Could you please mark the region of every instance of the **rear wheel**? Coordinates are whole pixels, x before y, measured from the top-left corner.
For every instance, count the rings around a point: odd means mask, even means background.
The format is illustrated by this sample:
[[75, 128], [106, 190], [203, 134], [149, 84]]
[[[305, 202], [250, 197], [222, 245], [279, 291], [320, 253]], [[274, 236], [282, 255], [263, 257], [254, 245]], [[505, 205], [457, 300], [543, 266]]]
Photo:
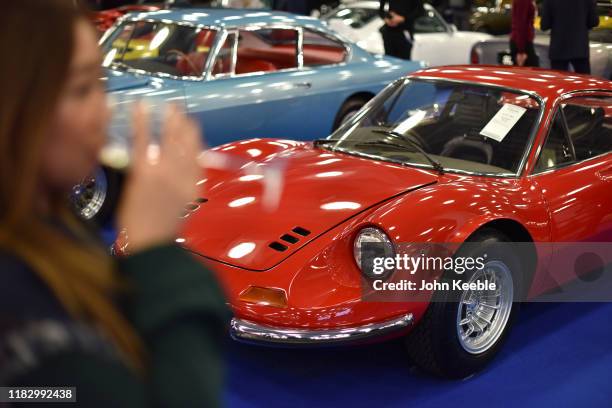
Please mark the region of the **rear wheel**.
[[510, 241], [505, 235], [495, 230], [482, 230], [471, 238], [469, 243], [460, 250], [457, 256], [477, 258], [487, 254], [483, 269], [470, 271], [460, 276], [451, 271], [443, 277], [442, 281], [460, 280], [468, 283], [489, 281], [496, 284], [496, 290], [461, 290], [441, 291], [434, 293], [433, 300], [423, 318], [406, 339], [407, 351], [412, 361], [425, 371], [448, 378], [465, 378], [483, 369], [499, 351], [518, 313], [519, 304], [513, 301], [519, 297], [523, 287], [520, 257], [506, 246], [502, 248], [498, 243]]

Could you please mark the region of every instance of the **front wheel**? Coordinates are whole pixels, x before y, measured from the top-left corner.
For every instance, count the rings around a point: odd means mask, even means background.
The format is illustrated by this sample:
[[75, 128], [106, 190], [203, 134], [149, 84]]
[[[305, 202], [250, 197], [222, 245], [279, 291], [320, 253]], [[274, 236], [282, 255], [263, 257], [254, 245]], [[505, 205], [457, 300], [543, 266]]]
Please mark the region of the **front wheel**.
[[80, 184], [76, 185], [73, 189], [71, 196], [71, 200], [77, 212], [83, 219], [92, 220], [100, 225], [104, 224], [109, 220], [113, 213], [117, 203], [122, 182], [122, 178], [121, 174], [114, 170], [104, 167], [98, 167], [93, 173], [82, 180]]
[[459, 252], [457, 256], [478, 258], [486, 254], [486, 260], [482, 269], [458, 275], [451, 271], [443, 276], [442, 281], [460, 280], [464, 283], [483, 282], [487, 280], [495, 283], [495, 289], [438, 291], [434, 293], [431, 304], [422, 319], [406, 340], [407, 351], [412, 361], [423, 370], [443, 377], [458, 379], [467, 377], [483, 369], [498, 353], [518, 313], [519, 303], [514, 301], [522, 294], [523, 284], [520, 259], [516, 252], [509, 250], [510, 245], [499, 245], [510, 240], [503, 234], [494, 230], [485, 230], [476, 234]]

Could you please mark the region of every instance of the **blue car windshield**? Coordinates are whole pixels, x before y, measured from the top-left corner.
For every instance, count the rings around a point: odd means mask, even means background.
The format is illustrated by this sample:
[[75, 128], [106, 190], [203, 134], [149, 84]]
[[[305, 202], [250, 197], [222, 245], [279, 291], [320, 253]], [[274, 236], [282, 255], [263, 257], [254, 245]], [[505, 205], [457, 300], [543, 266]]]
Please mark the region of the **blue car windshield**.
[[107, 67], [135, 69], [153, 74], [164, 74], [179, 77], [198, 77], [203, 75], [217, 32], [212, 30], [161, 22], [136, 21], [123, 23], [108, 37], [102, 47], [104, 54], [103, 65]]
[[482, 85], [411, 79], [399, 81], [378, 96], [360, 112], [336, 131], [330, 138], [338, 142], [324, 144], [329, 148], [389, 161], [420, 166], [433, 166], [446, 170], [491, 175], [511, 176], [518, 173], [540, 114], [540, 103], [533, 96], [500, 88]]

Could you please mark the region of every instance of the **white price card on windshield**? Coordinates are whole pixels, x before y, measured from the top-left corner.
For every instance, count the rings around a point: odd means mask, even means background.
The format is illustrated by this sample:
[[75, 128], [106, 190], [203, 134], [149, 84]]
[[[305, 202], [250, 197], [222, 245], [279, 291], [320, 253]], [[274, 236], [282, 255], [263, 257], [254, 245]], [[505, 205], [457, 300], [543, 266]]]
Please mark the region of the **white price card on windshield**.
[[497, 113], [481, 131], [480, 134], [487, 137], [495, 140], [501, 143], [508, 134], [528, 109], [512, 104], [504, 104], [502, 108]]

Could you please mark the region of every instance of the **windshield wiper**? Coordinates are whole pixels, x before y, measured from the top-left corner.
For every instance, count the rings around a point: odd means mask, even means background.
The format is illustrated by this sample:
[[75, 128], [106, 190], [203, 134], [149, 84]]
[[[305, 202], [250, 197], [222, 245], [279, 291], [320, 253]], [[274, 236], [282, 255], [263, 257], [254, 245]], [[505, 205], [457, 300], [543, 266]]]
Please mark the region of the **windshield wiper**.
[[122, 61], [113, 61], [107, 68], [115, 69], [120, 68], [127, 71], [127, 69], [128, 71], [131, 67]]
[[316, 147], [327, 144], [333, 143], [337, 143], [339, 141], [335, 139], [318, 139], [313, 141], [313, 146]]
[[[444, 167], [437, 161], [430, 156], [420, 145], [420, 144], [405, 136], [400, 133], [394, 131], [388, 130], [372, 130], [373, 133], [381, 134], [394, 137], [408, 143], [424, 156], [434, 169], [442, 175], [445, 171]], [[405, 149], [407, 147], [402, 145], [380, 140], [382, 141], [378, 141], [366, 142], [372, 144], [383, 144], [391, 146], [400, 147]]]

